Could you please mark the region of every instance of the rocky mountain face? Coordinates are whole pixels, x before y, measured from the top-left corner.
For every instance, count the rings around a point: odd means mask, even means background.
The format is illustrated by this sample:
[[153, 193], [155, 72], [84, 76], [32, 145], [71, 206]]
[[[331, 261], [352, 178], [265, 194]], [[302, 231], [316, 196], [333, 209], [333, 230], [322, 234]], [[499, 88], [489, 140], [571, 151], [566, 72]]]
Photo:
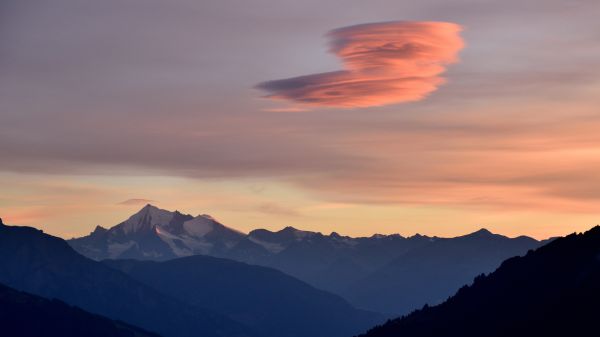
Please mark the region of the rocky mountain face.
[[70, 245], [79, 252], [95, 260], [123, 258], [158, 260], [165, 260], [173, 258], [200, 254], [207, 255], [223, 255], [245, 237], [245, 235], [221, 224], [209, 216], [205, 215], [194, 216], [163, 210], [151, 205], [147, 205], [139, 211], [121, 223], [109, 229], [98, 227], [89, 235], [84, 237], [70, 240]]

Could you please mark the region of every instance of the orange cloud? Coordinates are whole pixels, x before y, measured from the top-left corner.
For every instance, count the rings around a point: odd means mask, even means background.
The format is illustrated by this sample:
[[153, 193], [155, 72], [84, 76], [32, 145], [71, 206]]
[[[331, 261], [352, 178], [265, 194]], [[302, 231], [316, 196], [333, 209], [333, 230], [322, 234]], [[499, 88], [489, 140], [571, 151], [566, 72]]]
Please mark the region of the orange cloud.
[[457, 54], [465, 46], [460, 35], [461, 27], [455, 23], [437, 22], [387, 22], [357, 25], [333, 30], [327, 35], [330, 39], [330, 51], [342, 60], [345, 70], [315, 74], [260, 83], [257, 87], [268, 92], [267, 98], [293, 101], [304, 105], [346, 108], [379, 106], [421, 100], [445, 81], [441, 76], [447, 65], [458, 61]]

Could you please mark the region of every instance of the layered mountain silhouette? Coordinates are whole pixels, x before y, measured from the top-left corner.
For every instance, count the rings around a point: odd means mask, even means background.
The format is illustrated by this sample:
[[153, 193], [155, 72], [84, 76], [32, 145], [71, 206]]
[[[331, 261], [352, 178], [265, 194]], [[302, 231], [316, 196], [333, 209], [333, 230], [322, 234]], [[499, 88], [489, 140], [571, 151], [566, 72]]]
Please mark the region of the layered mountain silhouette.
[[254, 230], [246, 235], [227, 227], [207, 215], [192, 216], [160, 209], [152, 205], [148, 205], [127, 220], [109, 229], [99, 227], [89, 235], [68, 241], [80, 253], [97, 260], [127, 258], [145, 260], [163, 260], [200, 254], [226, 258], [257, 265], [275, 268], [317, 287], [342, 296], [356, 307], [374, 311], [398, 314], [406, 313], [427, 303], [435, 304], [445, 299], [478, 274], [493, 271], [506, 258], [522, 254], [543, 244], [529, 237], [509, 238], [482, 230], [462, 237], [452, 238], [442, 238], [417, 235], [410, 237], [395, 235], [376, 235], [369, 237], [354, 238], [332, 233], [328, 235], [288, 227], [276, 232], [263, 229]]
[[336, 337], [351, 336], [384, 321], [383, 316], [355, 309], [343, 299], [335, 295], [316, 289], [305, 283], [274, 269], [250, 265], [230, 260], [205, 256], [191, 256], [162, 262], [127, 260], [108, 260], [103, 263], [125, 272], [130, 276], [180, 300], [195, 306], [200, 306], [225, 315], [257, 331], [261, 336], [282, 337]]
[[427, 245], [415, 248], [393, 260], [342, 292], [349, 300], [362, 306], [383, 312], [406, 313], [427, 303], [431, 305], [441, 303], [463, 285], [469, 282], [476, 276], [482, 273], [488, 273], [496, 269], [502, 261], [510, 257], [525, 254], [528, 250], [539, 246], [540, 242], [528, 237], [506, 238], [483, 229], [471, 234], [450, 239], [444, 238], [438, 238]]
[[452, 297], [442, 304], [432, 307], [427, 306], [404, 317], [393, 320], [366, 333], [362, 337], [389, 337], [394, 336], [413, 337], [442, 336], [479, 337], [572, 336], [585, 337], [598, 336], [598, 319], [600, 312], [600, 227], [596, 227], [583, 234], [573, 234], [556, 240], [522, 257], [515, 257], [507, 260], [494, 272], [486, 276], [482, 275], [476, 278], [472, 285], [463, 287]]
[[158, 335], [150, 333], [122, 322], [112, 320], [105, 317], [89, 313], [79, 308], [71, 306], [59, 300], [51, 300], [16, 290], [0, 284], [0, 331], [3, 336], [18, 337], [49, 336], [64, 337], [158, 337]]
[[354, 308], [340, 297], [317, 289], [277, 270], [224, 259], [205, 256], [193, 256], [160, 262], [126, 260], [97, 262], [78, 254], [62, 239], [50, 236], [33, 228], [0, 225], [0, 282], [16, 289], [51, 299], [55, 298], [88, 311], [132, 324], [168, 337], [202, 336], [207, 337], [256, 337], [346, 336], [358, 333], [383, 321], [382, 316]]
[[164, 294], [114, 269], [76, 253], [64, 240], [45, 234], [39, 230], [28, 227], [17, 227], [0, 224], [0, 282], [10, 287], [47, 298], [55, 298], [93, 313], [120, 320], [160, 334], [166, 337], [212, 336], [217, 337], [245, 337], [258, 336], [252, 330], [222, 315], [193, 306]]

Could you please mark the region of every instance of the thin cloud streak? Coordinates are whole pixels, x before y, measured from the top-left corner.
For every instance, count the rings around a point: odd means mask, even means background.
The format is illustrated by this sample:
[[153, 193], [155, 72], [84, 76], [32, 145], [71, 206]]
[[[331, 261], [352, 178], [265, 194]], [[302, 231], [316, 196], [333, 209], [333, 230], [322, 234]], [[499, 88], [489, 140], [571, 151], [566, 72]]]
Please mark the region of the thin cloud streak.
[[330, 39], [330, 51], [342, 60], [345, 70], [315, 74], [260, 83], [257, 87], [268, 92], [267, 98], [291, 101], [302, 105], [347, 108], [369, 107], [408, 102], [419, 101], [435, 90], [445, 81], [440, 75], [445, 72], [447, 65], [458, 61], [457, 53], [465, 46], [459, 34], [462, 29], [458, 24], [443, 22], [386, 22], [357, 25], [333, 30], [327, 35]]
[[137, 206], [140, 205], [144, 205], [149, 204], [155, 202], [155, 200], [146, 199], [140, 198], [131, 198], [133, 199], [128, 199], [118, 203], [118, 205], [132, 206], [133, 205]]

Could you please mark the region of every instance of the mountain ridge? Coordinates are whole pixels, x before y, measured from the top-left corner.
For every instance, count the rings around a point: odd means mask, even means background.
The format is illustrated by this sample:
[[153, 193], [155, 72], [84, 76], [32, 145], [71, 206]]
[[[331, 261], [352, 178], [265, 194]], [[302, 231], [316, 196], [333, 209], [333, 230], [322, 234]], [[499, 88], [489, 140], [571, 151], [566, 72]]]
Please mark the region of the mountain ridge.
[[[511, 238], [500, 234], [496, 234], [485, 228], [481, 228], [476, 231], [454, 237], [443, 237], [423, 235], [418, 233], [411, 236], [403, 236], [399, 234], [374, 234], [370, 236], [359, 236], [355, 237], [342, 235], [334, 231], [329, 234], [298, 229], [292, 226], [288, 226], [276, 231], [260, 228], [254, 229], [246, 233], [224, 225], [211, 216], [206, 214], [194, 216], [177, 211], [169, 211], [159, 208], [151, 204], [148, 204], [127, 219], [118, 224], [108, 228], [98, 225], [90, 234], [66, 240], [77, 250], [85, 255], [96, 260], [122, 258], [132, 258], [156, 260], [164, 260], [176, 257], [180, 257], [201, 254], [228, 257], [223, 251], [213, 252], [207, 248], [203, 250], [199, 248], [203, 244], [195, 243], [196, 247], [186, 247], [189, 249], [181, 251], [177, 249], [177, 245], [169, 244], [169, 235], [181, 235], [199, 238], [215, 230], [212, 226], [229, 235], [231, 239], [226, 246], [230, 248], [246, 238], [250, 238], [253, 242], [276, 254], [288, 246], [274, 247], [268, 238], [275, 238], [275, 245], [283, 243], [287, 245], [300, 240], [317, 236], [321, 236], [339, 240], [396, 239], [427, 239], [432, 240], [479, 236], [501, 236]], [[107, 232], [113, 234], [129, 234], [132, 227], [139, 232], [158, 232], [163, 234], [162, 242], [171, 247], [171, 252], [149, 253], [141, 252], [137, 255], [121, 252], [115, 249], [112, 256], [110, 251], [101, 252], [96, 245], [103, 243], [93, 241], [93, 237], [105, 236]], [[523, 235], [510, 239], [531, 238]], [[180, 236], [179, 240], [185, 247], [186, 242]], [[114, 238], [106, 238], [111, 241], [120, 242]], [[193, 224], [200, 225], [193, 228]], [[138, 224], [132, 223], [137, 220]]]
[[600, 225], [585, 232], [558, 238], [547, 244], [529, 252], [524, 256], [507, 259], [492, 273], [476, 277], [471, 284], [464, 286], [442, 304], [435, 306], [426, 306], [407, 315], [387, 322], [370, 330], [360, 337], [390, 337], [394, 336], [417, 337], [432, 337], [436, 336], [461, 337], [487, 336], [491, 337], [562, 336], [577, 336], [584, 337], [597, 335], [598, 304], [600, 300]]
[[[376, 234], [369, 237], [353, 237], [340, 235], [334, 231], [328, 235], [317, 232], [305, 231], [289, 226], [277, 231], [257, 229], [245, 234], [227, 227], [210, 217], [185, 215], [159, 209], [147, 204], [142, 210], [122, 223], [107, 230], [69, 241], [72, 246], [82, 254], [97, 260], [118, 258], [163, 261], [191, 255], [209, 255], [277, 269], [319, 288], [340, 295], [351, 302], [355, 307], [383, 313], [402, 314], [427, 302], [434, 304], [448, 297], [460, 286], [482, 272], [491, 272], [506, 258], [526, 253], [529, 249], [538, 247], [543, 242], [527, 237], [509, 238], [483, 229], [453, 238], [432, 237], [419, 234], [407, 237], [397, 234], [386, 235]], [[153, 230], [141, 230], [137, 233], [124, 234], [118, 227], [134, 226], [141, 220], [154, 224]], [[163, 222], [151, 220], [143, 213], [151, 211], [160, 215], [155, 218], [164, 218]], [[419, 258], [428, 261], [428, 270], [421, 269], [418, 263]], [[397, 288], [394, 284], [405, 282], [406, 289]], [[447, 286], [440, 283], [440, 278], [448, 278]], [[431, 274], [436, 267], [443, 272]], [[439, 257], [430, 253], [434, 251], [438, 252]], [[178, 221], [171, 220], [178, 217]]]
[[195, 306], [204, 307], [209, 310], [223, 314], [250, 327], [263, 336], [274, 337], [344, 337], [357, 333], [384, 320], [382, 315], [355, 309], [347, 301], [336, 295], [315, 288], [278, 270], [210, 256], [196, 255], [163, 261], [115, 260], [103, 260], [106, 265], [124, 272], [135, 279], [171, 296]]
[[107, 229], [99, 226], [87, 236], [67, 240], [79, 252], [95, 260], [122, 258], [130, 258], [160, 260], [165, 260], [173, 258], [198, 254], [217, 254], [241, 239], [245, 234], [223, 225], [210, 216], [204, 215], [193, 216], [176, 211], [168, 211], [148, 204], [124, 221]]
[[222, 315], [192, 306], [163, 294], [130, 277], [99, 262], [91, 260], [77, 253], [62, 239], [44, 233], [40, 230], [29, 227], [9, 226], [0, 224], [0, 283], [19, 290], [43, 297], [59, 299], [71, 305], [75, 305], [89, 312], [124, 321], [151, 331], [155, 331], [167, 337], [191, 337], [200, 333], [205, 336], [220, 337], [255, 337], [254, 332]]
[[[160, 333], [166, 337], [190, 337], [200, 335], [204, 337], [303, 337], [308, 335], [318, 337], [342, 337], [357, 333], [384, 320], [382, 315], [354, 308], [343, 298], [319, 289], [273, 268], [251, 265], [233, 260], [201, 255], [196, 255], [164, 261], [112, 260], [97, 262], [80, 255], [62, 239], [45, 234], [40, 230], [29, 227], [6, 226], [2, 224], [0, 228], [0, 283], [43, 297], [59, 299], [71, 305], [76, 305], [92, 313], [123, 321]], [[153, 277], [143, 278], [144, 273], [149, 273]], [[133, 274], [140, 269], [143, 274]]]
[[0, 321], [2, 333], [12, 337], [50, 336], [73, 337], [160, 337], [156, 334], [151, 333], [125, 323], [87, 312], [77, 307], [69, 305], [59, 300], [45, 298], [17, 290], [0, 284]]

